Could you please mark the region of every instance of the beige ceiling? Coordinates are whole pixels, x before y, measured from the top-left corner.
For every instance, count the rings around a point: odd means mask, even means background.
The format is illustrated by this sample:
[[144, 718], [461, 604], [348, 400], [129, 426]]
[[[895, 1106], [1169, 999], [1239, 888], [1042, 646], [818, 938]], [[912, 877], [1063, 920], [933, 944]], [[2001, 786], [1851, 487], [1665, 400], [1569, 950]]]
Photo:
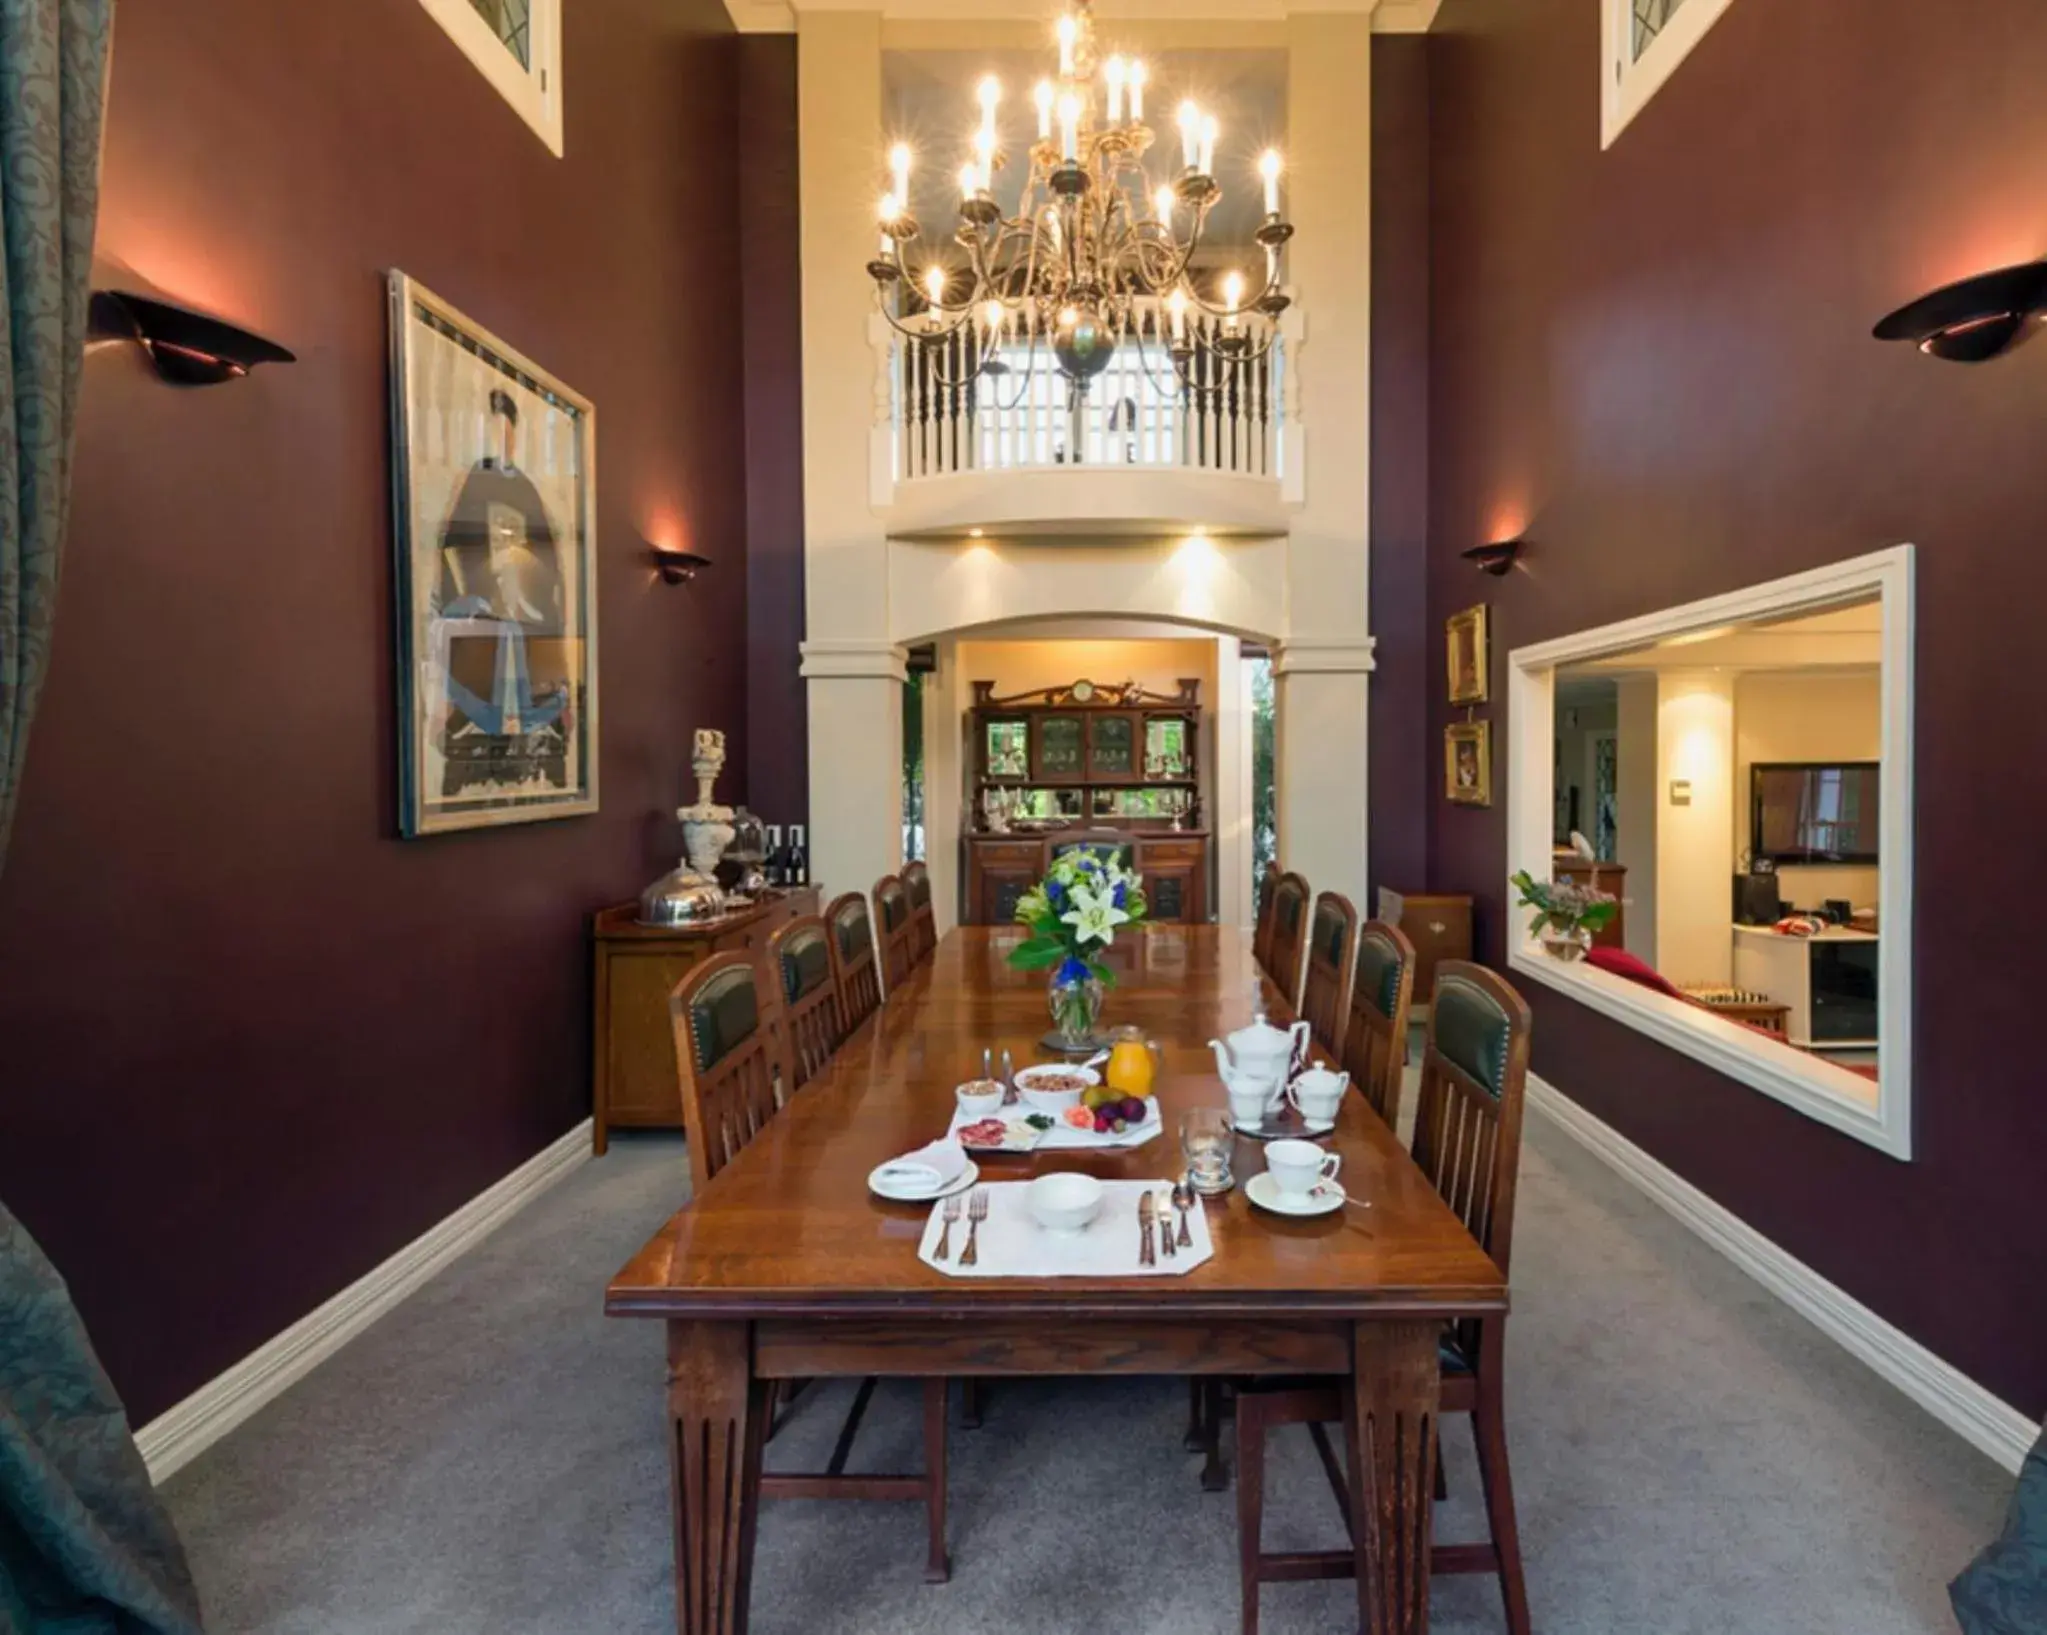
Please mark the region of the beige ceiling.
[[[1375, 32], [1427, 32], [1442, 0], [1096, 0], [1095, 13], [1101, 20], [1277, 22], [1297, 14], [1371, 14]], [[793, 30], [797, 14], [818, 11], [878, 11], [889, 20], [1006, 21], [1049, 18], [1058, 8], [1057, 0], [725, 0], [736, 27], [745, 32], [787, 32]]]
[[1871, 668], [1881, 663], [1882, 613], [1879, 602], [1871, 600], [1831, 609], [1684, 634], [1638, 649], [1561, 668], [1557, 678], [1562, 691], [1585, 679], [1671, 670], [1727, 669], [1736, 671]]

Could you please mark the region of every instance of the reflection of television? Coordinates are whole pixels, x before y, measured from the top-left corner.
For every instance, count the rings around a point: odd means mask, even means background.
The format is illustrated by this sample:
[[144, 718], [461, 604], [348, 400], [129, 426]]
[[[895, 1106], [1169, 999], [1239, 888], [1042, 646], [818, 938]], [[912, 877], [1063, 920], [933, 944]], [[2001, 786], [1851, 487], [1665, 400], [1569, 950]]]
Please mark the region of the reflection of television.
[[1875, 864], [1879, 862], [1880, 763], [1874, 762], [1842, 763], [1754, 763], [1751, 768], [1751, 847], [1754, 858], [1782, 865], [1821, 864]]

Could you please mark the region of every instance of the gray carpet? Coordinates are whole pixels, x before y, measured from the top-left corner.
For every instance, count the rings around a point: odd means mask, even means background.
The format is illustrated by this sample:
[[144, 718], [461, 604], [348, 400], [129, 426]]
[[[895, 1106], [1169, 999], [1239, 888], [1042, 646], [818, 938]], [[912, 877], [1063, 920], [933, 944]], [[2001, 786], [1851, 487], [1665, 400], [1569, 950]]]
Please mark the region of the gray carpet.
[[[1518, 1225], [1510, 1347], [1510, 1431], [1534, 1623], [1545, 1635], [1880, 1634], [1952, 1630], [1942, 1585], [1997, 1529], [2010, 1480], [1543, 1123], [1531, 1118]], [[686, 1184], [679, 1142], [653, 1137], [616, 1144], [167, 1485], [216, 1632], [654, 1632], [672, 1628], [658, 1327], [601, 1318], [603, 1282], [681, 1199]], [[1144, 1380], [998, 1385], [983, 1429], [953, 1434], [950, 1585], [922, 1585], [922, 1513], [916, 1505], [784, 1501], [763, 1508], [753, 1599], [756, 1635], [949, 1635], [998, 1630], [1054, 1635], [1089, 1629], [1218, 1635], [1237, 1629], [1233, 1497], [1201, 1494], [1180, 1444], [1185, 1398], [1180, 1382]], [[1336, 1546], [1340, 1526], [1303, 1433], [1275, 1438], [1267, 1538], [1273, 1548]], [[1263, 1627], [1272, 1635], [1349, 1629], [1350, 1585], [1269, 1587]], [[915, 1388], [884, 1386], [854, 1458], [872, 1468], [916, 1468]], [[1483, 1536], [1467, 1426], [1453, 1418], [1445, 1436], [1453, 1498], [1438, 1514], [1439, 1540]], [[1433, 1627], [1450, 1635], [1504, 1629], [1491, 1579], [1439, 1581]], [[820, 1464], [846, 1387], [806, 1395], [769, 1464]]]

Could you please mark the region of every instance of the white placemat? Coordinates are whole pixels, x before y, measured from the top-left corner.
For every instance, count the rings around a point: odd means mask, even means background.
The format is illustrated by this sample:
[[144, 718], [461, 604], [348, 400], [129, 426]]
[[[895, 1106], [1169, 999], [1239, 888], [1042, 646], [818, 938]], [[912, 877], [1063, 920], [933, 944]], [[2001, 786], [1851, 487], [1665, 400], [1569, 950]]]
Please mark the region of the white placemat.
[[[1120, 1134], [1083, 1131], [1067, 1123], [1057, 1114], [1043, 1115], [1053, 1118], [1054, 1123], [1032, 1151], [1039, 1152], [1068, 1149], [1104, 1150], [1133, 1148], [1150, 1141], [1162, 1132], [1163, 1123], [1156, 1097], [1146, 1099], [1146, 1119]], [[978, 1121], [975, 1117], [956, 1109], [948, 1134], [956, 1137], [961, 1127]], [[1006, 1118], [1027, 1116], [1034, 1110], [1021, 1101], [1017, 1106], [1004, 1108], [998, 1116]]]
[[[1168, 1257], [1158, 1245], [1159, 1221], [1152, 1226], [1155, 1265], [1141, 1266], [1137, 1198], [1148, 1189], [1162, 1199], [1170, 1189], [1169, 1181], [1106, 1181], [1103, 1209], [1082, 1233], [1056, 1234], [1044, 1231], [1029, 1214], [1026, 1202], [1028, 1182], [994, 1183], [972, 1189], [988, 1198], [988, 1216], [979, 1226], [976, 1265], [959, 1266], [970, 1226], [963, 1196], [961, 1216], [952, 1224], [949, 1259], [940, 1262], [934, 1252], [944, 1228], [942, 1206], [933, 1207], [919, 1245], [919, 1258], [945, 1274], [962, 1278], [1087, 1276], [1102, 1277], [1183, 1275], [1210, 1259], [1215, 1251], [1204, 1208], [1197, 1202], [1186, 1214], [1191, 1244]], [[1166, 1211], [1177, 1233], [1178, 1211]]]

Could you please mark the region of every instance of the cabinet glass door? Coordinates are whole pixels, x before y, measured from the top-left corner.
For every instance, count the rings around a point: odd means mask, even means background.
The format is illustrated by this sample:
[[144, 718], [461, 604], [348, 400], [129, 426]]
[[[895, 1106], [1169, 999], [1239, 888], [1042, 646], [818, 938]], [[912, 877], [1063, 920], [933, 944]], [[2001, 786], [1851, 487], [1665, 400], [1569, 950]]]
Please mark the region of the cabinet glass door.
[[1119, 714], [1100, 714], [1089, 721], [1089, 772], [1092, 777], [1133, 778], [1138, 773], [1136, 721], [1130, 716]]
[[1146, 776], [1175, 779], [1189, 776], [1191, 762], [1189, 754], [1189, 722], [1183, 718], [1152, 718], [1146, 722], [1145, 747]]
[[1028, 741], [1027, 721], [1019, 720], [990, 720], [985, 723], [983, 749], [985, 774], [992, 778], [1024, 778], [1029, 776]]
[[1084, 773], [1085, 720], [1079, 714], [1049, 714], [1036, 718], [1036, 761], [1035, 776], [1044, 780], [1078, 780]]

